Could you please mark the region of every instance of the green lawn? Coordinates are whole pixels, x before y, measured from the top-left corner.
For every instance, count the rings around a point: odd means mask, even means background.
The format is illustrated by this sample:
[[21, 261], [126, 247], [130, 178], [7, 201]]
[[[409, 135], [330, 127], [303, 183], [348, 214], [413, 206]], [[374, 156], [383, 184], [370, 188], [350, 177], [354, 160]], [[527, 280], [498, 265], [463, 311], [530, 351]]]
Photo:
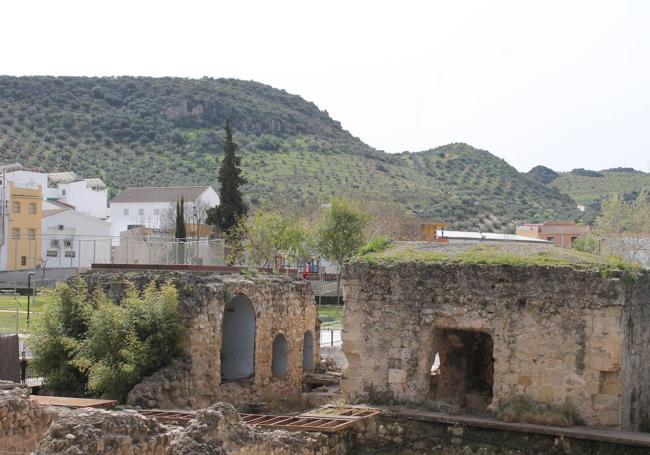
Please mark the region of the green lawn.
[[[14, 296], [0, 295], [0, 333], [15, 333], [16, 327], [16, 317], [18, 316], [19, 324], [19, 331], [22, 333], [26, 332], [27, 300], [27, 296]], [[42, 311], [43, 306], [50, 298], [46, 295], [37, 295], [36, 298], [32, 297], [30, 305], [30, 320], [37, 313]], [[18, 315], [16, 313], [18, 309]]]
[[342, 315], [342, 306], [338, 305], [320, 305], [318, 312], [318, 316], [325, 322], [340, 322]]

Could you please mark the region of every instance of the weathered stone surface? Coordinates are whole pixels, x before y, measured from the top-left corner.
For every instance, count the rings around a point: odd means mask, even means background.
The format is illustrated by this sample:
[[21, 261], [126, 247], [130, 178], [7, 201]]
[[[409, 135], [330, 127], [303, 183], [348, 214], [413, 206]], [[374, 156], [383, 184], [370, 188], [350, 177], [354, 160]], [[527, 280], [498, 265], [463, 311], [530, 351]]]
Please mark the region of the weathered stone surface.
[[54, 412], [29, 400], [29, 389], [16, 388], [7, 390], [0, 390], [0, 453], [7, 452], [13, 452], [28, 453], [34, 450], [38, 442], [42, 438], [54, 416]]
[[[319, 364], [319, 330], [316, 305], [308, 282], [281, 275], [265, 275], [249, 276], [191, 272], [160, 272], [126, 273], [100, 271], [81, 274], [91, 288], [103, 288], [112, 299], [119, 301], [124, 297], [129, 282], [141, 289], [152, 280], [160, 283], [170, 281], [179, 289], [179, 301], [184, 325], [183, 356], [137, 385], [129, 395], [128, 404], [151, 408], [204, 408], [215, 402], [224, 401], [240, 405], [261, 400], [262, 396], [278, 392], [285, 396], [298, 396], [302, 385], [304, 337], [307, 331], [313, 338], [313, 364]], [[234, 296], [244, 296], [249, 300], [255, 315], [254, 375], [250, 379], [222, 384], [221, 365], [221, 350], [224, 313], [226, 304]], [[286, 376], [274, 377], [272, 372], [273, 340], [279, 334], [285, 335], [288, 343], [288, 368]]]
[[[491, 406], [524, 393], [541, 402], [561, 404], [570, 399], [587, 423], [634, 428], [649, 424], [650, 366], [650, 279], [646, 272], [633, 281], [620, 274], [603, 277], [599, 273], [562, 267], [492, 265], [476, 265], [452, 263], [428, 264], [406, 262], [393, 265], [356, 263], [345, 266], [343, 279], [345, 302], [343, 325], [343, 350], [349, 363], [343, 374], [342, 389], [352, 399], [366, 399], [374, 393], [388, 393], [399, 399], [421, 402], [432, 397], [431, 389], [447, 387], [447, 394], [462, 393], [452, 389], [466, 387], [469, 375], [492, 375]], [[450, 362], [454, 362], [460, 377], [447, 376], [448, 384], [435, 384], [430, 378], [436, 352], [440, 355], [441, 367], [451, 371]], [[464, 390], [468, 395], [460, 397], [463, 405], [482, 403], [475, 390]], [[491, 340], [478, 343], [457, 335], [478, 332]], [[487, 358], [491, 348], [493, 360], [477, 366], [475, 358]], [[491, 384], [483, 380], [476, 390]], [[482, 348], [486, 354], [475, 356]], [[446, 359], [446, 352], [454, 352]]]
[[87, 408], [80, 410], [62, 411], [52, 423], [49, 429], [35, 451], [36, 455], [56, 454], [75, 455], [120, 455], [124, 454], [143, 455], [162, 455], [169, 445], [172, 436], [167, 429], [154, 420], [146, 418], [134, 411], [108, 411]]
[[347, 445], [340, 435], [328, 435], [317, 433], [292, 433], [285, 431], [265, 431], [253, 428], [240, 422], [238, 414], [233, 407], [225, 403], [219, 403], [199, 412], [196, 417], [174, 440], [167, 451], [168, 455], [216, 455], [221, 454], [244, 455], [269, 454], [278, 455], [288, 455], [345, 454]]

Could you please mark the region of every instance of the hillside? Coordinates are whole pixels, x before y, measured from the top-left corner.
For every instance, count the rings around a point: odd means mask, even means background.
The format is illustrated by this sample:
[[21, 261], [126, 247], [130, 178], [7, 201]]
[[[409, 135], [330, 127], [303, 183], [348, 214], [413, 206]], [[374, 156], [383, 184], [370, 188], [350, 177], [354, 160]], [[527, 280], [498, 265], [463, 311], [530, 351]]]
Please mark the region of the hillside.
[[630, 200], [635, 198], [641, 190], [650, 191], [650, 174], [630, 168], [617, 168], [598, 171], [583, 169], [575, 169], [570, 172], [558, 173], [543, 166], [536, 166], [525, 175], [538, 182], [546, 184], [569, 196], [578, 203], [586, 208], [580, 219], [584, 222], [591, 223], [599, 215], [602, 201], [613, 193], [622, 194], [624, 198]]
[[445, 219], [456, 229], [510, 230], [514, 221], [538, 221], [548, 218], [568, 218], [574, 216], [574, 201], [554, 189], [532, 181], [495, 156], [464, 144], [452, 144], [424, 152], [392, 155], [373, 149], [347, 132], [323, 110], [295, 95], [259, 83], [228, 79], [199, 79], [121, 77], [111, 78], [59, 77], [0, 77], [0, 159], [4, 162], [16, 161], [53, 171], [71, 170], [85, 176], [100, 176], [115, 191], [127, 186], [211, 184], [216, 187], [216, 176], [221, 158], [223, 127], [226, 118], [231, 118], [248, 182], [245, 192], [254, 207], [264, 204], [298, 208], [314, 207], [335, 194], [400, 206]]
[[560, 175], [558, 173], [549, 168], [544, 166], [539, 165], [536, 166], [526, 173], [527, 176], [533, 180], [543, 184], [549, 184], [554, 180]]
[[613, 193], [628, 194], [635, 194], [644, 189], [650, 191], [650, 174], [627, 168], [618, 168], [598, 171], [575, 170], [561, 174], [549, 184], [560, 191], [569, 195], [579, 203], [588, 204], [599, 201]]

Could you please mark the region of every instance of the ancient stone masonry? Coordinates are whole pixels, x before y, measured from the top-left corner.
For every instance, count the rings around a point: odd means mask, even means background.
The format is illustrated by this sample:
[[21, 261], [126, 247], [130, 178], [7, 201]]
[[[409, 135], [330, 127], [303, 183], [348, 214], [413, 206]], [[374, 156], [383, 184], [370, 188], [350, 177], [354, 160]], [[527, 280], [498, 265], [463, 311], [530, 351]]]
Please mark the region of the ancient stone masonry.
[[343, 350], [350, 364], [343, 374], [342, 391], [352, 399], [367, 399], [378, 394], [388, 394], [398, 399], [419, 402], [430, 400], [442, 401], [475, 412], [483, 412], [519, 395], [528, 395], [538, 402], [561, 404], [570, 399], [586, 423], [636, 429], [650, 426], [650, 277], [646, 271], [633, 278], [621, 272], [601, 273], [567, 267], [401, 262], [371, 264], [361, 260], [345, 267], [343, 278], [345, 302], [343, 325]]
[[174, 434], [155, 420], [146, 418], [134, 411], [107, 411], [96, 409], [86, 408], [78, 410], [66, 410], [60, 411], [35, 451], [35, 455], [60, 454], [89, 455], [122, 454], [163, 455]]
[[354, 435], [350, 432], [332, 434], [297, 432], [291, 432], [280, 430], [268, 431], [252, 427], [242, 423], [234, 407], [226, 403], [218, 403], [198, 412], [185, 428], [171, 425], [163, 425], [156, 420], [147, 418], [134, 411], [109, 411], [94, 409], [67, 410], [60, 412], [35, 450], [36, 455], [62, 454], [79, 455], [212, 455], [219, 454], [242, 455], [268, 454], [281, 455], [342, 455], [346, 453]]
[[27, 399], [29, 395], [28, 389], [16, 388], [7, 390], [0, 390], [0, 453], [14, 452], [19, 453], [31, 453], [47, 430], [55, 413]]
[[266, 275], [248, 276], [190, 272], [163, 272], [125, 273], [100, 271], [81, 274], [91, 288], [101, 287], [110, 297], [118, 301], [124, 297], [128, 281], [141, 288], [153, 279], [160, 283], [170, 281], [177, 286], [184, 326], [183, 356], [145, 380], [133, 389], [128, 400], [130, 404], [151, 408], [203, 408], [219, 401], [241, 404], [252, 402], [267, 394], [275, 394], [285, 398], [301, 393], [303, 369], [310, 367], [304, 364], [304, 358], [312, 359], [311, 366], [319, 363], [317, 309], [309, 283], [281, 275]]

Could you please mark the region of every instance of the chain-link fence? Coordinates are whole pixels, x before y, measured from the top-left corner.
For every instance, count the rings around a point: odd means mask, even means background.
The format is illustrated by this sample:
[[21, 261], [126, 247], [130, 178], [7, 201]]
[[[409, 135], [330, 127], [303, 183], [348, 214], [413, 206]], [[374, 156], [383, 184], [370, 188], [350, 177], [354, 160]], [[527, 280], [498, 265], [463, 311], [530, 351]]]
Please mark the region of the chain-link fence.
[[112, 262], [118, 264], [157, 264], [166, 265], [181, 264], [204, 265], [224, 265], [225, 245], [223, 239], [200, 239], [196, 240], [160, 239], [149, 239], [127, 238], [121, 240], [120, 244], [114, 248]]
[[40, 236], [18, 237], [7, 237], [2, 246], [0, 270], [5, 271], [80, 269], [89, 269], [94, 264], [158, 264], [165, 265], [182, 264], [205, 265], [224, 265], [225, 245], [223, 239], [189, 239], [124, 237], [120, 238], [108, 236], [60, 236], [45, 234]]

